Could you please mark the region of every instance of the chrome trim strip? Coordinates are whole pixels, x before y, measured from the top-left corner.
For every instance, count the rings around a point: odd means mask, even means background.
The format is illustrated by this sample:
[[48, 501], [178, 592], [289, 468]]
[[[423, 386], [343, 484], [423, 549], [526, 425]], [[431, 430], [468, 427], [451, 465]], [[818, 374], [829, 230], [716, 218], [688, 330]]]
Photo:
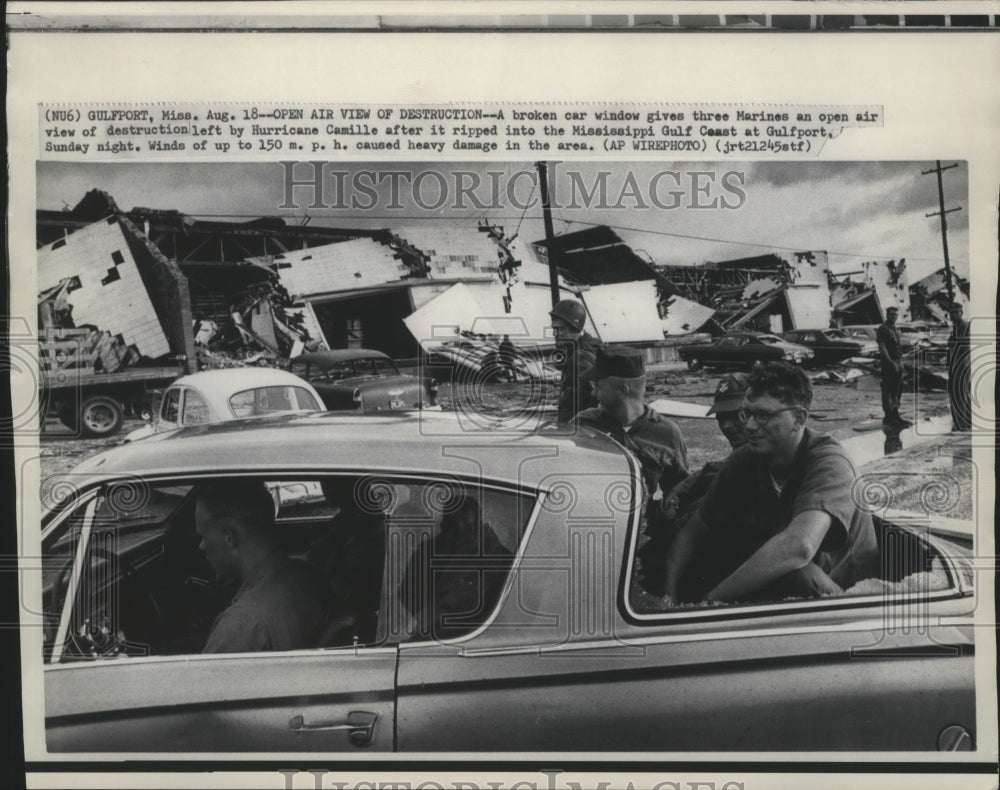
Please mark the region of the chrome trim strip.
[[523, 537], [510, 567], [505, 583], [492, 612], [480, 627], [469, 633], [453, 639], [434, 639], [399, 643], [399, 648], [414, 649], [431, 645], [454, 645], [461, 644], [470, 640], [481, 634], [495, 622], [506, 601], [522, 562], [524, 551], [530, 540], [543, 505], [544, 499], [548, 491], [540, 491], [536, 498], [533, 510], [528, 520]]
[[[886, 627], [883, 619], [866, 619], [852, 622], [822, 626], [807, 626], [720, 632], [716, 631], [697, 634], [656, 635], [646, 636], [616, 635], [599, 641], [577, 642], [546, 646], [526, 646], [474, 649], [465, 652], [470, 657], [486, 657], [508, 655], [541, 654], [553, 654], [591, 650], [607, 650], [613, 647], [621, 649], [645, 645], [688, 643], [750, 638], [789, 636], [805, 636], [817, 634], [862, 631], [880, 632]], [[955, 628], [952, 624], [941, 626], [936, 617], [928, 615], [918, 624], [948, 628]]]
[[[81, 579], [83, 562], [89, 545], [97, 499], [95, 494], [86, 505], [86, 510], [84, 516], [85, 521], [81, 531], [81, 536], [75, 552], [69, 580], [58, 627], [49, 664], [56, 664], [60, 661], [69, 628], [69, 624], [74, 606], [77, 589]], [[75, 512], [74, 508], [70, 509], [70, 513]]]

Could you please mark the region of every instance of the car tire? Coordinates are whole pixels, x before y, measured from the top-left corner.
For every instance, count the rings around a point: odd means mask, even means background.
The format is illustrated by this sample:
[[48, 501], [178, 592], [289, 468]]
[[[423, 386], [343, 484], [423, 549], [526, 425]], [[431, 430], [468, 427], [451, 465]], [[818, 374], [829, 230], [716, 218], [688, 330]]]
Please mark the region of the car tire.
[[702, 367], [702, 363], [701, 358], [693, 357], [687, 360], [687, 366], [690, 371], [699, 371]]
[[95, 396], [85, 400], [80, 409], [80, 428], [85, 436], [93, 438], [100, 438], [110, 436], [118, 432], [124, 423], [124, 410], [121, 404], [113, 398], [105, 396]]

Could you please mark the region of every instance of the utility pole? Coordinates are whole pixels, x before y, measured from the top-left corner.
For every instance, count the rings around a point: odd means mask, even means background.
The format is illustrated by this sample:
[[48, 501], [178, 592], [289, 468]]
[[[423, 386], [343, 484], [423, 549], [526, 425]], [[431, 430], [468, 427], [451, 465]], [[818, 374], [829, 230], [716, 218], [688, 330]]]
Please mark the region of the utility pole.
[[960, 211], [961, 207], [945, 209], [942, 175], [943, 171], [958, 167], [957, 163], [942, 167], [941, 161], [937, 159], [935, 168], [921, 173], [925, 175], [936, 172], [939, 198], [939, 212], [926, 213], [925, 217], [940, 216], [946, 287], [949, 303], [949, 307], [955, 304], [954, 291], [950, 264], [947, 234], [947, 224], [946, 215], [956, 211]]
[[557, 255], [553, 242], [555, 237], [552, 220], [547, 175], [547, 163], [540, 160], [537, 164], [539, 175], [539, 184], [542, 201], [543, 220], [545, 233], [550, 285], [551, 302], [553, 307], [560, 299], [560, 289], [558, 280]]

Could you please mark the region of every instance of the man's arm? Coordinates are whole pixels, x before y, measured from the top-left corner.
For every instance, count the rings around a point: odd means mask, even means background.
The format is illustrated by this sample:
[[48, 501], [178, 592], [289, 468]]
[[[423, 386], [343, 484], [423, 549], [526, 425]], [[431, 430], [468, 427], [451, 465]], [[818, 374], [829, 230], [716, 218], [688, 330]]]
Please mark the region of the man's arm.
[[876, 333], [876, 337], [881, 361], [883, 365], [888, 365], [894, 368], [898, 367], [899, 363], [890, 356], [887, 345], [887, 339], [888, 331], [884, 325], [879, 327]]
[[665, 595], [675, 602], [677, 598], [677, 587], [682, 576], [689, 565], [701, 538], [708, 528], [699, 513], [695, 512], [687, 521], [678, 534], [670, 548], [665, 562]]
[[769, 540], [735, 571], [715, 587], [705, 598], [710, 601], [737, 601], [768, 583], [789, 573], [804, 567], [814, 558], [833, 522], [831, 515], [821, 510], [809, 510], [797, 514], [787, 527]]

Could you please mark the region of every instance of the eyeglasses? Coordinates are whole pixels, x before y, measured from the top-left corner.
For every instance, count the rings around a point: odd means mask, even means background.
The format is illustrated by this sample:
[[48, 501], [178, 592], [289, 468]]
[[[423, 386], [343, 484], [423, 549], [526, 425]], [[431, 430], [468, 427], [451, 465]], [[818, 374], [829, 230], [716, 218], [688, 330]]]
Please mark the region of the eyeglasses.
[[741, 423], [747, 424], [752, 417], [759, 426], [766, 426], [773, 417], [781, 412], [797, 410], [803, 407], [788, 407], [772, 411], [741, 408], [737, 412], [737, 416]]

